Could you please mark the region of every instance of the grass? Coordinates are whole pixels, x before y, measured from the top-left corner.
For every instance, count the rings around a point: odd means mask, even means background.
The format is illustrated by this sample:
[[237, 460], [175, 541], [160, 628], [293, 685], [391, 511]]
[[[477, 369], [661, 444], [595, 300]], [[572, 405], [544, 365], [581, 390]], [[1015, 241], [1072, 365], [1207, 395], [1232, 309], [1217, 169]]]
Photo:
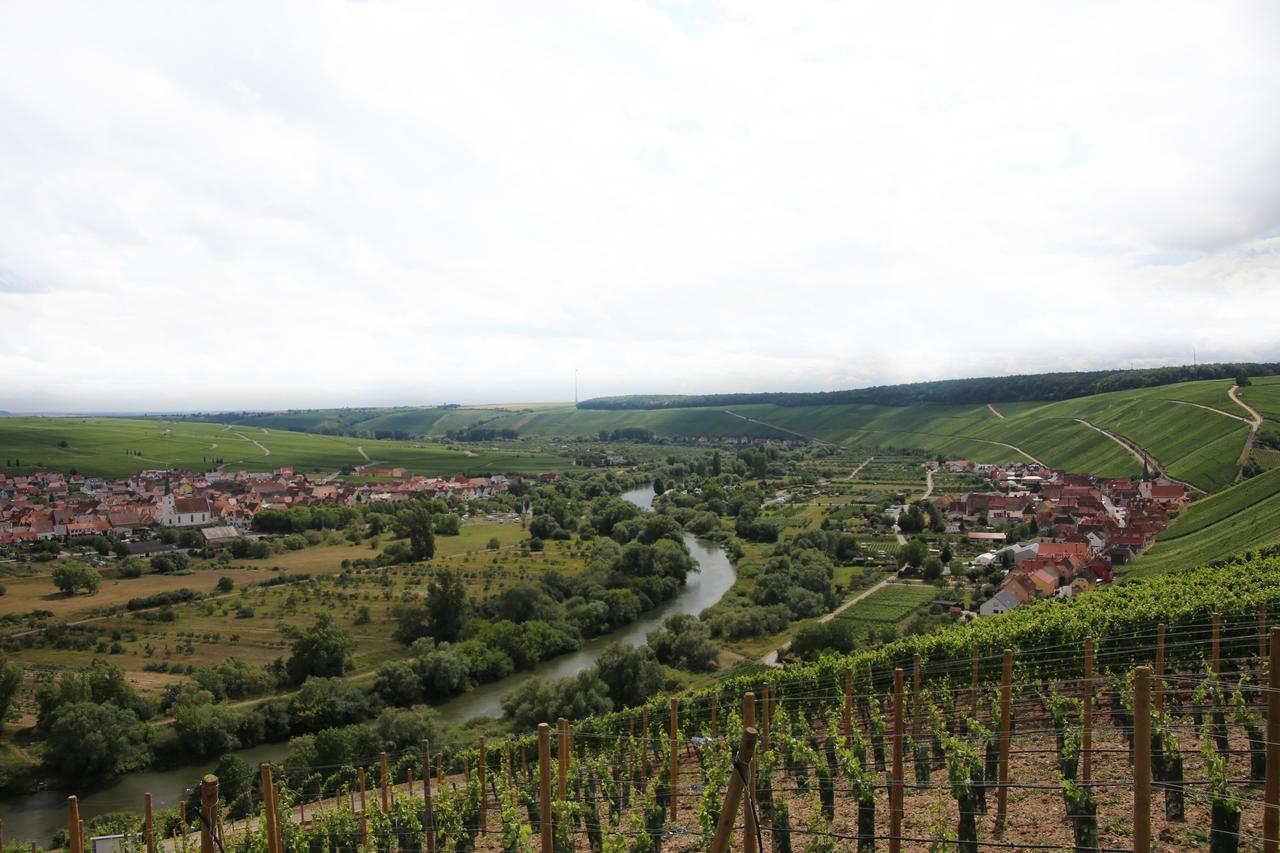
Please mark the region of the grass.
[[1262, 377], [1253, 380], [1251, 385], [1243, 388], [1238, 392], [1241, 397], [1261, 413], [1267, 420], [1280, 422], [1280, 377]]
[[1224, 491], [1192, 504], [1160, 534], [1152, 548], [1123, 571], [1126, 576], [1143, 576], [1192, 567], [1251, 549], [1280, 542], [1280, 530], [1274, 522], [1280, 515], [1280, 469], [1275, 469], [1239, 483]]
[[209, 470], [221, 459], [230, 470], [268, 470], [285, 466], [308, 472], [332, 471], [366, 462], [357, 448], [362, 448], [373, 461], [407, 468], [410, 472], [427, 475], [502, 473], [506, 472], [539, 473], [571, 464], [562, 457], [516, 446], [497, 449], [478, 447], [465, 451], [433, 443], [359, 439], [308, 434], [261, 427], [229, 426], [200, 422], [113, 418], [0, 417], [0, 455], [9, 466], [3, 469], [8, 474], [28, 473], [41, 468], [117, 478], [145, 469], [170, 468]]

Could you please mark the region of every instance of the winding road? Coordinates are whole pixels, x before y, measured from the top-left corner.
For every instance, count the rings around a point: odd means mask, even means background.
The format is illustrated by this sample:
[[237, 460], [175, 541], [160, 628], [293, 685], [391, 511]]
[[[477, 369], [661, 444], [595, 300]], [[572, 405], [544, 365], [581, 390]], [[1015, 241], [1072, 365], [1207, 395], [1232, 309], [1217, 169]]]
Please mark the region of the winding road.
[[995, 408], [992, 404], [988, 403], [987, 407], [994, 416], [1000, 419], [1004, 419], [1006, 417]]
[[[890, 576], [849, 599], [830, 612], [818, 618], [817, 623], [826, 623], [831, 621], [848, 608], [861, 601], [893, 582], [894, 578]], [[772, 668], [779, 668], [783, 666], [778, 659], [780, 654], [789, 648], [790, 642], [761, 656], [761, 663]]]
[[1171, 481], [1182, 485], [1190, 491], [1206, 494], [1205, 490], [1189, 482], [1172, 477], [1163, 467], [1155, 457], [1135, 442], [1119, 434], [1095, 425], [1085, 419], [1075, 418], [1077, 422], [1106, 436], [1127, 450], [1139, 463], [1150, 467], [1154, 473]]
[[1263, 422], [1263, 415], [1239, 396], [1239, 385], [1233, 385], [1228, 391], [1229, 397], [1248, 412], [1251, 417], [1246, 422], [1250, 424], [1250, 430], [1237, 462], [1239, 470], [1237, 480], [1243, 479], [1244, 473], [1243, 469], [1253, 448], [1257, 433]]

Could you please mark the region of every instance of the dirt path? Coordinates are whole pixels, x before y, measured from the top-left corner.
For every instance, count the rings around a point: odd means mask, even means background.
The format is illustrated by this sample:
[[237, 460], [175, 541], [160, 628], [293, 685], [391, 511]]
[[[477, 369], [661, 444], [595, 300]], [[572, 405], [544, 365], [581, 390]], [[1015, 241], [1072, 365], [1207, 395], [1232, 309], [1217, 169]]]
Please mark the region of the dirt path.
[[866, 459], [851, 472], [849, 479], [854, 479], [874, 458], [874, 456]]
[[729, 410], [724, 410], [724, 413], [747, 422], [763, 426], [821, 444], [835, 446], [832, 442], [827, 441], [787, 428], [782, 427], [766, 422], [742, 415]]
[[[820, 617], [817, 621], [821, 623], [826, 623], [831, 621], [848, 608], [870, 596], [892, 582], [893, 578], [888, 577], [844, 602], [832, 611]], [[761, 656], [761, 663], [769, 667], [778, 668], [782, 667], [778, 660], [780, 654], [789, 648], [790, 642]]]
[[250, 438], [242, 433], [234, 432], [233, 434], [254, 445], [261, 451], [264, 457], [269, 457], [271, 453], [270, 449], [258, 441]]
[[933, 469], [927, 469], [926, 476], [927, 487], [921, 499], [927, 499], [932, 496], [934, 489], [934, 483], [933, 478], [935, 473]]
[[1006, 417], [995, 408], [992, 404], [988, 403], [987, 407], [994, 416], [1000, 419], [1004, 419]]
[[1232, 400], [1249, 412], [1250, 417], [1246, 422], [1250, 424], [1250, 431], [1247, 437], [1237, 462], [1238, 471], [1237, 480], [1243, 479], [1244, 473], [1243, 469], [1255, 444], [1256, 436], [1263, 422], [1263, 416], [1239, 395], [1239, 386], [1234, 385], [1229, 389], [1228, 394]]
[[362, 446], [356, 446], [356, 450], [366, 463], [372, 461]]
[[1206, 405], [1188, 401], [1178, 400], [1170, 400], [1168, 401], [1177, 404], [1195, 407], [1246, 423], [1250, 423], [1250, 420], [1244, 417], [1232, 414], [1217, 408]]
[[1188, 482], [1171, 477], [1156, 458], [1138, 444], [1119, 434], [1097, 426], [1084, 419], [1076, 418], [1077, 422], [1106, 436], [1127, 450], [1139, 463], [1150, 467], [1153, 473], [1164, 477], [1173, 482], [1181, 484], [1189, 490], [1203, 494], [1207, 494], [1204, 490]]

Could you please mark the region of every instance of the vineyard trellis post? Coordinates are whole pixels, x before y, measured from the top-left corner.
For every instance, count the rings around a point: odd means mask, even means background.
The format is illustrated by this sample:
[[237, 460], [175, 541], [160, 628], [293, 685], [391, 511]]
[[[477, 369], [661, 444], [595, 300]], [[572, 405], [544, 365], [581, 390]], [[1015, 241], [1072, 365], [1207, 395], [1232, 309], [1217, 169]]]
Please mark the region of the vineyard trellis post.
[[381, 808], [384, 813], [389, 812], [390, 805], [389, 798], [388, 762], [386, 752], [380, 753], [380, 796]]
[[979, 652], [978, 643], [973, 643], [971, 649], [971, 662], [970, 715], [976, 722], [978, 714], [979, 684]]
[[1152, 669], [1142, 665], [1136, 669], [1133, 676], [1134, 714], [1133, 721], [1134, 755], [1133, 775], [1134, 779], [1133, 814], [1133, 829], [1134, 853], [1149, 853], [1151, 842], [1151, 795], [1152, 787], [1151, 764], [1151, 707]]
[[[742, 738], [737, 754], [734, 758], [734, 772], [730, 776], [723, 805], [718, 819], [715, 836], [711, 848], [711, 853], [725, 853], [732, 835], [737, 809], [743, 798], [745, 782], [743, 775], [754, 762], [754, 755], [758, 734], [755, 728], [749, 726], [744, 729]], [[744, 849], [754, 849], [756, 842], [753, 825], [749, 820], [744, 826]], [[743, 809], [747, 813], [751, 813], [751, 802], [746, 802]]]
[[901, 846], [903, 811], [903, 793], [904, 709], [904, 670], [898, 666], [894, 672], [894, 697], [893, 701], [894, 715], [892, 767], [892, 773], [889, 792], [890, 808], [890, 826], [889, 849], [890, 853], [899, 853]]
[[264, 819], [268, 845], [268, 853], [280, 853], [276, 845], [275, 818], [273, 810], [273, 800], [271, 793], [273, 785], [272, 780], [272, 771], [269, 763], [264, 762], [260, 764], [260, 775], [263, 798]]
[[921, 659], [918, 653], [913, 656], [912, 701], [911, 717], [912, 721], [910, 731], [913, 741], [918, 740], [921, 733], [920, 697], [921, 689]]
[[670, 767], [670, 788], [669, 795], [670, 817], [674, 823], [678, 818], [679, 756], [678, 699], [672, 697], [670, 701], [670, 736], [671, 744]]
[[718, 736], [718, 695], [713, 692], [710, 698], [710, 736], [714, 741]]
[[144, 824], [145, 844], [147, 853], [155, 853], [154, 824], [152, 794], [148, 792], [144, 794]]
[[[753, 756], [741, 769], [746, 773], [747, 799], [743, 804], [744, 831], [743, 850], [747, 853], [756, 853], [757, 839], [756, 814], [750, 806], [755, 800], [755, 761]], [[754, 731], [756, 724], [756, 698], [754, 692], [746, 692], [743, 697], [742, 716], [744, 731]], [[727, 802], [723, 811], [728, 812]], [[751, 755], [754, 756], [754, 745]]]
[[568, 747], [568, 722], [566, 718], [560, 716], [557, 723], [558, 730], [557, 735], [557, 799], [561, 801], [567, 800], [567, 777], [569, 760]]
[[1153, 700], [1153, 707], [1158, 711], [1163, 709], [1163, 682], [1165, 670], [1165, 651], [1166, 625], [1162, 623], [1157, 626], [1157, 641], [1154, 672]]
[[842, 725], [846, 748], [852, 749], [852, 684], [853, 674], [852, 669], [846, 669], [844, 679], [843, 711], [842, 718]]
[[1083, 784], [1091, 781], [1092, 759], [1093, 678], [1093, 637], [1084, 638], [1084, 665], [1082, 713], [1081, 756], [1080, 777]]
[[[764, 699], [762, 703], [762, 742], [766, 751], [770, 746], [770, 736], [773, 705], [775, 698], [774, 688], [777, 686], [770, 682], [766, 682], [764, 686]], [[754, 786], [751, 793], [754, 798]]]
[[71, 853], [83, 853], [83, 839], [81, 834], [78, 801], [76, 795], [70, 795], [68, 799], [68, 828]]
[[1268, 652], [1267, 645], [1268, 641], [1267, 634], [1267, 606], [1265, 601], [1258, 604], [1258, 656], [1260, 664], [1268, 658]]
[[1263, 821], [1264, 853], [1276, 853], [1280, 848], [1280, 628], [1272, 627], [1269, 633], [1269, 671], [1267, 701], [1266, 742], [1266, 772], [1264, 792], [1264, 816]]
[[553, 840], [551, 820], [551, 782], [550, 727], [547, 723], [540, 723], [538, 728], [540, 809], [539, 818], [542, 853], [553, 853]]
[[287, 813], [281, 819], [280, 800], [280, 790], [279, 786], [273, 783], [271, 789], [272, 807], [275, 818], [276, 850], [280, 853], [284, 853], [283, 825], [288, 822], [288, 817]]
[[486, 767], [487, 761], [485, 736], [480, 736], [478, 744], [478, 778], [480, 791], [479, 808], [479, 824], [482, 831], [487, 825]]
[[1220, 641], [1221, 623], [1221, 614], [1216, 612], [1211, 615], [1212, 627], [1211, 654], [1212, 668], [1213, 673], [1216, 678], [1221, 678], [1221, 645]]
[[209, 774], [203, 777], [201, 781], [201, 827], [200, 831], [201, 845], [201, 853], [214, 853], [215, 849], [213, 829], [219, 815], [219, 781], [216, 776]]
[[644, 778], [648, 778], [650, 774], [650, 768], [648, 747], [649, 729], [649, 714], [647, 703], [642, 709], [642, 726], [640, 747], [641, 757], [641, 765]]
[[1000, 729], [998, 767], [997, 811], [995, 825], [995, 832], [998, 837], [1004, 830], [1007, 806], [1007, 792], [1011, 731], [1013, 650], [1006, 648], [1004, 652], [1000, 692]]
[[421, 743], [422, 757], [423, 761], [424, 811], [423, 827], [426, 838], [426, 853], [434, 853], [435, 843], [434, 817], [431, 788], [430, 757], [430, 749], [429, 740], [423, 739]]
[[365, 770], [361, 766], [358, 770], [358, 784], [360, 799], [360, 810], [362, 814], [367, 813], [366, 783]]

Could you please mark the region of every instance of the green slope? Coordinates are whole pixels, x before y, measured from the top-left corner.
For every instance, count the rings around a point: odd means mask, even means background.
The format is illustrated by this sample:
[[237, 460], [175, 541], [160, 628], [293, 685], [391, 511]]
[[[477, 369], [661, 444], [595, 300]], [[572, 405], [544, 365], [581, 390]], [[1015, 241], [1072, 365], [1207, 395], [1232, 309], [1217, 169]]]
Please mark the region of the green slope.
[[1245, 551], [1280, 542], [1280, 469], [1273, 469], [1192, 504], [1160, 534], [1154, 546], [1125, 570], [1126, 575], [1155, 574], [1205, 563]]

